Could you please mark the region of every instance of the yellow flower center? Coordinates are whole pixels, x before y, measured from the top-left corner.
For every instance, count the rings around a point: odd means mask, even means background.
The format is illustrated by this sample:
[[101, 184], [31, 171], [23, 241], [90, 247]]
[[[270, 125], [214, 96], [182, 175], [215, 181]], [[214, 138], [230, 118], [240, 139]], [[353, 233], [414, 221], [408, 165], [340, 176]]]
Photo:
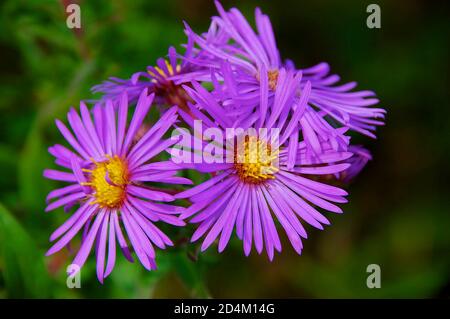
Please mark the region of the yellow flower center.
[[88, 182], [81, 184], [89, 186], [94, 190], [95, 201], [93, 202], [104, 208], [116, 208], [121, 206], [125, 197], [126, 186], [129, 182], [129, 175], [127, 163], [116, 155], [113, 157], [107, 156], [108, 160], [101, 162], [93, 161], [95, 167], [91, 170], [85, 169], [82, 170], [91, 174]]
[[247, 183], [256, 184], [262, 183], [268, 179], [274, 179], [275, 175], [274, 174], [280, 170], [274, 166], [274, 161], [278, 156], [278, 151], [272, 151], [270, 145], [254, 136], [246, 136], [244, 142], [235, 149], [234, 166], [239, 177], [243, 181]]
[[[189, 108], [187, 103], [192, 101], [191, 97], [188, 94], [183, 88], [182, 85], [176, 85], [173, 81], [166, 79], [171, 76], [172, 76], [181, 71], [181, 65], [177, 64], [175, 68], [168, 62], [170, 61], [165, 60], [167, 71], [162, 69], [157, 66], [154, 67], [154, 71], [147, 71], [154, 78], [150, 81], [156, 84], [154, 91], [157, 96], [163, 98], [168, 106], [176, 105], [183, 110], [189, 113], [191, 112]], [[185, 83], [184, 85], [190, 85]]]
[[271, 90], [275, 91], [277, 84], [279, 73], [279, 71], [275, 69], [276, 70], [270, 70], [268, 73], [269, 86]]
[[[165, 59], [165, 63], [168, 71], [168, 74], [166, 74], [166, 72], [159, 67], [157, 66], [154, 67], [157, 72], [158, 73], [163, 77], [174, 75], [174, 70], [171, 64], [166, 60]], [[175, 71], [178, 72], [181, 70], [181, 66], [179, 65], [177, 65]], [[156, 76], [156, 74], [152, 71], [148, 71], [148, 73], [152, 76]], [[152, 81], [157, 82], [155, 79]]]
[[[268, 80], [268, 84], [269, 88], [273, 91], [275, 91], [277, 85], [279, 74], [279, 70], [277, 69], [272, 69], [274, 70], [270, 70], [267, 72]], [[260, 81], [260, 76], [259, 71], [256, 76], [257, 80]]]

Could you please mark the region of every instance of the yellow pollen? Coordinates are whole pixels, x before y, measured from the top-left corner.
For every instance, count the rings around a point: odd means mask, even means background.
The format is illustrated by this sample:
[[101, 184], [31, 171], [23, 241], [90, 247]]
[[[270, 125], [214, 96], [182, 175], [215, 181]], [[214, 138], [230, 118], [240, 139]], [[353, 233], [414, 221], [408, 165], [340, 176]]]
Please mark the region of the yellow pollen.
[[82, 184], [91, 187], [94, 191], [95, 202], [93, 202], [104, 208], [115, 208], [121, 206], [125, 197], [125, 190], [128, 183], [129, 174], [126, 162], [116, 155], [114, 157], [108, 156], [106, 161], [102, 162], [97, 162], [93, 161], [94, 166], [92, 170], [83, 169], [85, 172], [89, 172], [91, 174], [88, 182]]
[[181, 70], [181, 65], [179, 64], [175, 65], [175, 70], [171, 63], [167, 60], [164, 60], [167, 67], [163, 69], [158, 66], [154, 66], [154, 71], [148, 71], [148, 74], [152, 76], [151, 82], [155, 83], [155, 94], [160, 97], [164, 98], [167, 105], [176, 105], [180, 108], [189, 113], [191, 112], [188, 106], [188, 102], [193, 102], [191, 98], [184, 89], [181, 85], [176, 85], [173, 81], [168, 79], [170, 77], [180, 72]]
[[275, 167], [273, 162], [278, 156], [278, 151], [272, 151], [271, 147], [265, 142], [260, 140], [256, 137], [252, 136], [246, 136], [244, 141], [235, 151], [234, 162], [234, 166], [239, 177], [243, 181], [247, 183], [256, 184], [262, 183], [268, 179], [275, 179], [275, 174], [280, 170], [276, 167]]
[[270, 70], [268, 73], [269, 86], [271, 90], [275, 91], [277, 84], [279, 73], [279, 71], [275, 69], [276, 70]]
[[[172, 65], [168, 62], [170, 61], [165, 60], [166, 68], [167, 66], [168, 73], [167, 73], [159, 67], [157, 66], [154, 67], [157, 72], [160, 76], [165, 77], [169, 76], [174, 75], [174, 71]], [[181, 67], [180, 65], [177, 65], [175, 70], [178, 72], [180, 71]], [[152, 76], [156, 76], [156, 74], [154, 72], [150, 71], [147, 72]], [[154, 81], [156, 82], [155, 78]]]
[[[267, 72], [268, 80], [268, 84], [269, 88], [273, 91], [276, 89], [279, 75], [279, 70], [277, 69], [272, 69], [274, 70], [270, 70]], [[259, 71], [256, 76], [257, 80], [260, 81], [260, 76]]]

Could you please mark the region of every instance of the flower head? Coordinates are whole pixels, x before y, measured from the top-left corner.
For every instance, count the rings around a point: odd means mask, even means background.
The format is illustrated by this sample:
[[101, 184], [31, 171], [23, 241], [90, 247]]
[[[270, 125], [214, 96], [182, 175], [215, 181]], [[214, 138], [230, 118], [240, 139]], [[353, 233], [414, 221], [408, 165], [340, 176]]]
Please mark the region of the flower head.
[[[258, 253], [262, 252], [264, 246], [271, 261], [275, 250], [281, 251], [281, 245], [275, 225], [275, 218], [281, 224], [295, 250], [300, 254], [303, 246], [301, 238], [308, 237], [301, 221], [323, 230], [323, 224], [329, 224], [328, 220], [319, 212], [318, 208], [337, 213], [343, 212], [335, 203], [345, 203], [346, 192], [342, 189], [313, 180], [310, 176], [335, 174], [345, 170], [351, 165], [344, 162], [353, 155], [346, 151], [337, 151], [326, 141], [319, 141], [323, 153], [315, 154], [310, 152], [305, 142], [298, 140], [298, 135], [293, 134], [298, 128], [298, 120], [308, 99], [310, 89], [305, 89], [293, 112], [282, 90], [276, 92], [274, 107], [267, 113], [264, 108], [255, 110], [256, 116], [246, 122], [240, 117], [234, 117], [232, 110], [224, 111], [214, 99], [213, 95], [194, 83], [193, 88], [187, 90], [196, 104], [190, 105], [191, 110], [189, 114], [179, 111], [188, 124], [193, 123], [191, 116], [203, 120], [206, 126], [223, 132], [221, 136], [226, 136], [222, 142], [223, 148], [219, 153], [233, 160], [215, 163], [208, 159], [213, 155], [207, 153], [203, 147], [205, 143], [191, 143], [193, 156], [202, 152], [203, 158], [208, 158], [202, 163], [186, 164], [186, 167], [212, 173], [214, 177], [188, 190], [175, 195], [176, 198], [188, 198], [193, 204], [180, 216], [200, 225], [192, 237], [192, 242], [206, 236], [200, 248], [204, 251], [219, 237], [218, 247], [220, 252], [224, 250], [228, 243], [234, 228], [238, 237], [243, 240], [244, 252], [248, 256], [253, 245]], [[244, 132], [235, 136], [228, 136], [226, 130], [230, 127], [237, 128], [238, 123], [246, 123]], [[285, 73], [280, 73], [281, 81], [296, 83], [294, 77], [285, 80]], [[172, 152], [172, 156], [177, 156], [178, 152]], [[267, 134], [274, 129], [275, 134]], [[283, 143], [291, 138], [291, 143]], [[249, 133], [252, 128], [255, 133]]]
[[[257, 8], [255, 12], [256, 32], [250, 25], [238, 9], [233, 8], [228, 11], [224, 10], [220, 3], [216, 1], [219, 16], [213, 17], [210, 29], [206, 34], [198, 35], [187, 25], [186, 32], [199, 49], [194, 51], [202, 54], [191, 62], [201, 67], [209, 67], [216, 73], [211, 77], [218, 80], [216, 87], [217, 93], [225, 103], [238, 97], [241, 105], [247, 107], [258, 104], [262, 94], [268, 95], [270, 99], [279, 88], [280, 74], [286, 70], [301, 72], [303, 76], [298, 78], [299, 84], [296, 90], [301, 92], [309, 81], [311, 86], [311, 94], [305, 109], [305, 115], [302, 119], [304, 131], [308, 132], [304, 139], [309, 149], [317, 154], [321, 152], [321, 143], [317, 140], [333, 140], [332, 145], [337, 150], [341, 149], [345, 150], [345, 145], [337, 142], [341, 135], [348, 129], [373, 137], [376, 126], [383, 125], [385, 109], [369, 107], [379, 102], [372, 91], [350, 92], [357, 84], [353, 82], [338, 86], [333, 86], [341, 79], [336, 75], [328, 75], [329, 67], [325, 62], [311, 68], [297, 69], [291, 60], [282, 63], [269, 17], [265, 15]], [[227, 82], [225, 89], [220, 81]], [[270, 102], [268, 108], [275, 107]]]
[[189, 81], [189, 77], [194, 76], [201, 79], [203, 75], [209, 72], [203, 71], [198, 67], [189, 62], [192, 51], [192, 45], [190, 41], [186, 47], [186, 52], [180, 59], [174, 47], [170, 47], [168, 51], [167, 59], [161, 58], [158, 59], [155, 66], [148, 66], [146, 72], [137, 72], [132, 75], [130, 79], [122, 79], [114, 77], [92, 88], [93, 93], [102, 93], [101, 103], [111, 99], [114, 105], [118, 102], [120, 97], [123, 92], [127, 92], [129, 99], [129, 103], [135, 103], [143, 90], [147, 89], [149, 93], [155, 93], [155, 100], [157, 104], [171, 106], [176, 105], [181, 108], [186, 108], [186, 104], [189, 98], [179, 84], [175, 84], [174, 80], [185, 74], [189, 74], [185, 81]]
[[154, 245], [163, 249], [172, 242], [154, 223], [159, 221], [179, 226], [185, 225], [177, 216], [183, 208], [162, 203], [171, 201], [175, 198], [163, 190], [145, 183], [152, 182], [175, 184], [191, 183], [187, 179], [176, 176], [178, 167], [170, 161], [152, 162], [152, 159], [172, 145], [173, 140], [164, 140], [163, 136], [176, 120], [176, 108], [170, 108], [137, 142], [135, 138], [153, 102], [154, 94], [148, 95], [145, 88], [138, 99], [136, 109], [127, 128], [128, 103], [127, 94], [122, 94], [117, 109], [114, 108], [111, 101], [107, 101], [106, 106], [96, 106], [93, 111], [94, 122], [88, 109], [84, 103], [79, 104], [81, 116], [72, 108], [68, 114], [68, 119], [72, 132], [60, 121], [56, 121], [57, 126], [73, 150], [57, 144], [48, 150], [55, 157], [55, 161], [64, 171], [49, 169], [44, 171], [44, 176], [50, 179], [66, 182], [70, 184], [50, 192], [47, 198], [48, 204], [46, 211], [50, 211], [62, 206], [67, 208], [79, 206], [70, 218], [51, 235], [50, 239], [57, 242], [48, 250], [47, 255], [51, 255], [69, 244], [79, 231], [84, 228], [81, 245], [73, 263], [82, 268], [95, 242], [98, 278], [101, 282], [112, 272], [115, 262], [117, 241], [127, 259], [132, 260], [126, 241], [127, 236], [138, 258], [146, 269], [156, 269]]

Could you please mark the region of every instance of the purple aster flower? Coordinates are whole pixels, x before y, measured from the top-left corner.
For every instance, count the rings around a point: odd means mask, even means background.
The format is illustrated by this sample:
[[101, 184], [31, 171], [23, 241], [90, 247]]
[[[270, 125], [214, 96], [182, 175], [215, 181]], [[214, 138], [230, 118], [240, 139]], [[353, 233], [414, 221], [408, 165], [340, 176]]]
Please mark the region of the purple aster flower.
[[[310, 81], [312, 85], [312, 93], [309, 102], [310, 105], [318, 109], [331, 118], [352, 130], [376, 139], [374, 132], [377, 126], [385, 125], [383, 121], [386, 111], [381, 108], [368, 107], [378, 103], [379, 101], [375, 96], [375, 92], [368, 90], [353, 92], [350, 91], [355, 88], [357, 84], [356, 82], [351, 82], [334, 86], [341, 78], [334, 74], [328, 75], [330, 68], [328, 64], [324, 62], [309, 68], [302, 69], [305, 81]], [[295, 69], [293, 61], [288, 60], [286, 64], [289, 69]]]
[[[219, 2], [215, 2], [220, 16], [213, 17], [210, 30], [204, 35], [197, 35], [186, 24], [186, 32], [199, 48], [192, 52], [200, 52], [201, 56], [190, 59], [191, 63], [214, 69], [218, 74], [218, 80], [229, 78], [233, 79], [234, 90], [223, 90], [225, 101], [239, 95], [240, 103], [245, 106], [257, 104], [260, 98], [260, 88], [263, 84], [269, 88], [267, 95], [271, 96], [277, 88], [280, 71], [284, 68], [295, 70], [294, 64], [290, 60], [285, 64], [281, 61], [269, 17], [256, 8], [255, 16], [257, 33], [253, 30], [240, 11], [235, 8], [225, 11]], [[355, 86], [354, 82], [338, 86], [331, 86], [340, 80], [337, 75], [327, 76], [327, 64], [323, 63], [315, 67], [303, 69], [303, 76], [299, 87], [300, 91], [310, 80], [312, 88], [311, 97], [306, 106], [305, 115], [303, 119], [305, 130], [310, 131], [305, 140], [315, 153], [321, 153], [320, 144], [315, 142], [320, 136], [326, 140], [332, 139], [343, 131], [336, 132], [333, 126], [339, 122], [342, 127], [351, 129], [372, 137], [376, 126], [383, 124], [385, 109], [368, 107], [378, 102], [372, 91], [350, 92]], [[229, 64], [227, 68], [222, 67], [225, 62]], [[262, 83], [267, 80], [267, 84]]]
[[[310, 85], [306, 86], [293, 113], [285, 101], [290, 98], [291, 90], [276, 90], [272, 110], [266, 109], [264, 100], [255, 117], [246, 121], [246, 128], [265, 128], [269, 131], [280, 127], [278, 143], [273, 143], [273, 136], [257, 133], [252, 135], [244, 133], [236, 136], [226, 136], [226, 129], [235, 128], [244, 121], [240, 116], [234, 117], [233, 113], [219, 106], [213, 95], [194, 82], [193, 89], [186, 88], [196, 104], [190, 104], [190, 113], [180, 111], [180, 115], [195, 129], [194, 119], [199, 119], [206, 128], [214, 128], [222, 132], [225, 137], [220, 145], [224, 145], [219, 153], [233, 160], [215, 163], [210, 160], [215, 156], [205, 151], [206, 141], [202, 140], [198, 143], [187, 140], [192, 148], [190, 154], [194, 157], [202, 155], [204, 161], [198, 164], [192, 156], [189, 163], [179, 165], [211, 173], [214, 177], [188, 190], [175, 195], [176, 198], [188, 198], [192, 204], [181, 216], [199, 225], [191, 240], [195, 241], [205, 236], [200, 250], [205, 250], [218, 238], [218, 251], [223, 251], [227, 245], [234, 229], [238, 237], [242, 240], [245, 254], [249, 254], [253, 245], [260, 254], [264, 247], [270, 260], [274, 258], [274, 250], [281, 251], [281, 244], [275, 224], [275, 219], [281, 224], [296, 252], [301, 253], [302, 247], [302, 238], [308, 237], [301, 220], [319, 229], [330, 223], [318, 209], [336, 213], [343, 213], [335, 203], [345, 203], [347, 193], [342, 189], [312, 180], [315, 176], [336, 174], [347, 169], [351, 165], [344, 162], [353, 155], [349, 152], [336, 150], [326, 141], [320, 141], [322, 151], [319, 155], [311, 153], [305, 142], [298, 142], [298, 137], [285, 148], [283, 141], [289, 139], [298, 126], [298, 118], [302, 113], [308, 100]], [[280, 72], [280, 86], [298, 84], [294, 77], [288, 78], [286, 74]], [[179, 162], [180, 150], [175, 147], [172, 151], [173, 160]]]
[[46, 211], [50, 211], [62, 206], [68, 207], [79, 206], [66, 222], [51, 235], [50, 240], [56, 242], [46, 254], [51, 255], [67, 246], [77, 233], [84, 227], [81, 244], [73, 263], [82, 267], [95, 243], [97, 266], [97, 275], [100, 282], [110, 274], [115, 264], [117, 242], [128, 260], [133, 260], [127, 245], [127, 237], [139, 260], [146, 269], [156, 269], [154, 245], [162, 249], [173, 244], [170, 240], [154, 223], [159, 221], [179, 226], [185, 225], [177, 216], [182, 211], [181, 207], [164, 204], [175, 199], [165, 191], [143, 183], [151, 182], [175, 184], [190, 184], [190, 180], [176, 176], [178, 167], [169, 161], [149, 162], [156, 156], [172, 145], [174, 141], [161, 138], [177, 119], [176, 107], [169, 109], [137, 142], [135, 138], [153, 102], [154, 94], [149, 95], [145, 88], [140, 95], [136, 108], [130, 123], [127, 128], [128, 103], [127, 94], [123, 93], [115, 110], [111, 101], [107, 101], [105, 107], [96, 106], [93, 110], [93, 117], [84, 103], [80, 104], [80, 115], [72, 108], [67, 115], [72, 132], [60, 120], [56, 121], [57, 127], [74, 151], [60, 145], [49, 147], [49, 152], [55, 157], [55, 161], [64, 171], [50, 169], [44, 170], [44, 177], [51, 179], [66, 182], [67, 186], [54, 190], [48, 194]]
[[189, 58], [192, 54], [192, 41], [187, 42], [185, 56], [179, 57], [174, 47], [170, 47], [168, 51], [168, 59], [161, 58], [157, 60], [156, 66], [148, 66], [146, 72], [138, 72], [133, 74], [130, 79], [123, 79], [112, 77], [107, 81], [93, 87], [92, 90], [95, 93], [102, 93], [103, 95], [100, 101], [103, 103], [108, 100], [112, 100], [115, 106], [122, 93], [127, 92], [130, 104], [135, 103], [143, 89], [147, 89], [149, 93], [155, 93], [155, 100], [158, 105], [176, 105], [181, 108], [186, 108], [186, 104], [189, 98], [180, 85], [174, 83], [173, 78], [179, 79], [179, 76], [186, 74], [185, 82], [194, 77], [201, 80], [207, 76], [209, 77], [209, 71], [204, 71], [189, 62]]

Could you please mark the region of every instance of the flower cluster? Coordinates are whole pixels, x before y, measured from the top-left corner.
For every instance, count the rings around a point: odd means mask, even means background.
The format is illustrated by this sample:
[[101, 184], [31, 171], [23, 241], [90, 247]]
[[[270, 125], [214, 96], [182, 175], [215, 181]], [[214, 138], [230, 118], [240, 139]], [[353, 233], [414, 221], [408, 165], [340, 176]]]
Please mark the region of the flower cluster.
[[[72, 108], [66, 116], [71, 129], [56, 120], [57, 127], [71, 148], [57, 144], [48, 149], [62, 170], [46, 169], [43, 176], [69, 184], [50, 192], [46, 212], [61, 207], [72, 214], [49, 238], [55, 242], [47, 254], [52, 254], [67, 246], [80, 231], [81, 243], [73, 263], [81, 267], [95, 246], [98, 279], [102, 282], [112, 271], [116, 260], [116, 244], [120, 246], [125, 257], [132, 261], [132, 251], [146, 269], [156, 269], [154, 246], [163, 249], [173, 243], [155, 223], [184, 226], [186, 222], [197, 225], [190, 241], [202, 239], [201, 250], [205, 250], [217, 240], [219, 252], [225, 250], [234, 230], [243, 243], [244, 255], [265, 250], [270, 261], [282, 248], [277, 225], [283, 228], [295, 251], [300, 254], [303, 248], [302, 239], [307, 237], [304, 223], [319, 229], [330, 223], [323, 212], [343, 213], [338, 205], [346, 202], [347, 193], [340, 185], [353, 179], [371, 158], [370, 153], [360, 145], [352, 145], [349, 130], [374, 138], [376, 127], [383, 124], [385, 109], [372, 107], [378, 102], [373, 91], [354, 91], [355, 83], [337, 84], [339, 77], [330, 73], [326, 62], [307, 68], [297, 68], [290, 59], [282, 62], [269, 18], [257, 8], [255, 13], [256, 31], [236, 8], [227, 11], [217, 2], [218, 16], [214, 16], [207, 32], [198, 35], [185, 23], [187, 41], [183, 55], [170, 47], [166, 59], [161, 58], [144, 72], [137, 72], [128, 79], [113, 78], [92, 88], [102, 96], [91, 108], [81, 101], [79, 112]], [[180, 191], [181, 185], [192, 184], [190, 180], [181, 176], [183, 170], [196, 170], [205, 176], [205, 182]], [[148, 123], [148, 113], [152, 104], [158, 108], [160, 116], [156, 123]], [[197, 122], [206, 128], [206, 132], [198, 131]], [[128, 115], [130, 106], [135, 108], [130, 121]], [[186, 204], [179, 206], [169, 203], [176, 200]], [[177, 133], [167, 137], [172, 130]]]

